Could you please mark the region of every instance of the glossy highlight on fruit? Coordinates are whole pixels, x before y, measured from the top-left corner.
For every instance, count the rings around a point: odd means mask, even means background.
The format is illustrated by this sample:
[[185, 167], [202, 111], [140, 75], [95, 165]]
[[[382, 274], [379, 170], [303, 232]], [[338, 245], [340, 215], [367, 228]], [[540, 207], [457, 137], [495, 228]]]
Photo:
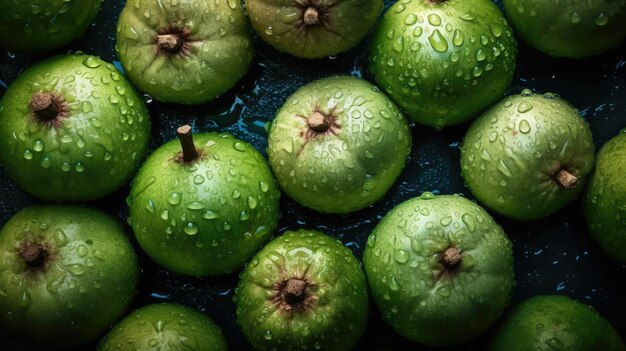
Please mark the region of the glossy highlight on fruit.
[[370, 71], [378, 84], [403, 110], [413, 121], [439, 129], [468, 121], [502, 96], [511, 82], [515, 69], [517, 52], [515, 40], [511, 29], [497, 7], [489, 0], [408, 0], [396, 2], [385, 14], [372, 40], [370, 58]]
[[547, 351], [559, 350], [568, 351], [588, 351], [592, 350], [615, 351], [622, 351], [626, 350], [624, 343], [616, 330], [594, 309], [566, 296], [536, 296], [525, 301], [514, 307], [504, 320], [495, 336], [489, 351], [526, 351], [530, 350]]
[[129, 222], [141, 247], [156, 263], [174, 272], [197, 276], [218, 275], [230, 272], [240, 267], [270, 237], [277, 225], [279, 198], [280, 194], [270, 168], [263, 156], [250, 145], [228, 134], [200, 133], [191, 136], [191, 127], [183, 126], [178, 131], [180, 140], [173, 140], [161, 146], [146, 160], [132, 184], [129, 199], [130, 213]]
[[382, 197], [390, 188], [403, 169], [411, 147], [411, 136], [408, 123], [396, 105], [373, 85], [362, 79], [344, 76], [336, 76], [315, 81], [304, 86], [289, 97], [273, 121], [269, 133], [268, 150], [269, 160], [283, 191], [298, 202], [319, 212], [334, 213], [348, 213], [367, 207]]
[[500, 317], [509, 302], [514, 282], [512, 245], [502, 229], [484, 209], [470, 201], [457, 195], [436, 196], [427, 192], [397, 206], [381, 220], [367, 240], [363, 262], [371, 293], [384, 318], [398, 334], [426, 345], [445, 346], [460, 344], [478, 336]]
[[584, 199], [584, 207], [590, 232], [598, 245], [608, 253], [611, 258], [620, 263], [626, 264], [626, 256], [623, 249], [626, 245], [626, 130], [624, 130], [615, 137], [607, 142], [597, 154], [595, 168], [590, 178]]
[[152, 1], [128, 0], [118, 21], [116, 50], [119, 58], [128, 76], [138, 88], [158, 101], [185, 104], [198, 104], [210, 101], [232, 88], [247, 71], [253, 56], [253, 45], [244, 11], [239, 1], [233, 0], [214, 1], [210, 0], [166, 0]]
[[97, 199], [113, 192], [129, 181], [147, 151], [150, 137], [150, 118], [142, 99], [126, 79], [113, 65], [93, 56], [81, 54], [72, 54], [50, 58], [24, 71], [9, 87], [0, 101], [0, 163], [4, 166], [4, 170], [21, 189], [38, 198], [55, 201], [83, 201]]
[[351, 251], [335, 239], [317, 231], [299, 230], [287, 232], [270, 242], [255, 256], [242, 273], [235, 297], [237, 308], [237, 321], [246, 337], [256, 349], [289, 351], [304, 350], [321, 350], [338, 351], [351, 349], [364, 332], [368, 314], [368, 298], [365, 277], [359, 263]]
[[246, 0], [246, 10], [251, 21], [252, 26], [261, 38], [277, 49], [298, 57], [311, 59], [337, 55], [354, 47], [367, 35], [374, 25], [383, 8], [383, 0], [332, 0], [328, 1], [316, 0], [290, 1], [280, 0]]
[[509, 19], [517, 34], [521, 36], [528, 44], [551, 56], [579, 59], [598, 54], [610, 49], [618, 47], [620, 43], [626, 36], [626, 0], [588, 0], [584, 1], [574, 0], [563, 1], [557, 0], [503, 0], [504, 8]]
[[87, 29], [94, 20], [100, 8], [101, 0], [2, 0], [0, 8], [0, 47], [12, 51], [29, 53], [42, 52], [61, 47], [83, 36]]
[[61, 346], [65, 349], [86, 344], [92, 341], [123, 314], [135, 294], [138, 281], [139, 270], [135, 254], [120, 224], [100, 211], [86, 208], [54, 205], [28, 207], [19, 212], [6, 223], [0, 232], [0, 326], [4, 332], [18, 338], [24, 343], [38, 345], [35, 349], [54, 349]]
[[551, 93], [540, 95], [526, 89], [521, 94], [507, 97], [480, 116], [472, 125], [465, 136], [461, 150], [461, 164], [462, 176], [474, 196], [483, 204], [495, 212], [510, 218], [520, 220], [532, 220], [547, 217], [565, 206], [579, 195], [593, 166], [594, 150], [591, 132], [587, 123], [568, 102]]
[[132, 313], [116, 325], [112, 329], [102, 341], [98, 347], [98, 351], [162, 350], [227, 351], [226, 342], [218, 325], [205, 315], [191, 308], [176, 304], [167, 303], [144, 306]]

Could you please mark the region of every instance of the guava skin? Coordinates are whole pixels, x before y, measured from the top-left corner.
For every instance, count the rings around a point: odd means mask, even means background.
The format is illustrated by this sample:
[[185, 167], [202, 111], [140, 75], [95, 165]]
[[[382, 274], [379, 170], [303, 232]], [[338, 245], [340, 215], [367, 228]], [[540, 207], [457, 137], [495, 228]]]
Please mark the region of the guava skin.
[[[138, 282], [139, 269], [135, 254], [122, 228], [115, 220], [101, 212], [87, 208], [56, 205], [31, 206], [19, 212], [6, 223], [0, 232], [0, 325], [3, 330], [20, 337], [23, 342], [42, 345], [71, 347], [83, 345], [95, 339], [125, 312], [135, 293]], [[32, 249], [38, 247], [35, 256]]]
[[383, 8], [383, 1], [377, 0], [246, 0], [246, 9], [253, 28], [263, 40], [279, 50], [300, 58], [314, 59], [337, 55], [354, 47], [365, 38], [375, 24]]
[[626, 129], [606, 143], [597, 154], [595, 168], [590, 178], [584, 199], [584, 208], [590, 233], [598, 245], [614, 260], [622, 264], [626, 264], [626, 256], [623, 251], [626, 244]]
[[119, 58], [128, 76], [138, 88], [159, 101], [186, 104], [201, 104], [214, 99], [234, 86], [247, 72], [253, 57], [253, 44], [244, 11], [239, 1], [231, 0], [224, 1], [202, 0], [180, 1], [176, 0], [148, 1], [133, 0], [127, 2], [121, 13], [117, 29], [117, 42], [115, 47]]
[[0, 11], [0, 47], [16, 52], [31, 53], [42, 52], [61, 47], [83, 36], [87, 29], [94, 20], [100, 8], [101, 0], [77, 0], [69, 1], [47, 0], [2, 0], [2, 11]]
[[317, 80], [304, 86], [289, 97], [274, 119], [269, 134], [268, 149], [269, 161], [283, 191], [296, 201], [319, 212], [332, 213], [350, 213], [366, 207], [378, 200], [389, 190], [403, 169], [411, 147], [411, 136], [408, 123], [398, 108], [376, 87], [364, 80], [344, 75]]
[[[150, 137], [150, 118], [142, 99], [130, 84], [113, 65], [93, 56], [78, 54], [72, 54], [48, 59], [24, 71], [10, 86], [0, 101], [0, 162], [11, 179], [25, 192], [42, 199], [54, 201], [85, 201], [100, 198], [113, 192], [128, 182], [136, 170], [147, 151]], [[37, 98], [50, 97], [48, 109], [40, 109], [42, 101]]]
[[575, 0], [560, 1], [556, 0], [503, 0], [505, 12], [516, 32], [526, 43], [547, 54], [556, 57], [579, 59], [599, 54], [610, 49], [618, 47], [626, 35], [626, 0], [591, 0], [587, 1]]
[[587, 351], [591, 350], [620, 351], [626, 350], [624, 344], [617, 331], [594, 309], [568, 297], [567, 296], [536, 296], [525, 301], [516, 306], [510, 311], [497, 332], [489, 351], [526, 351], [530, 350], [545, 351], [561, 350], [566, 351]]
[[370, 58], [370, 71], [377, 83], [403, 110], [413, 121], [439, 129], [468, 121], [494, 102], [500, 99], [512, 81], [516, 63], [517, 45], [511, 29], [498, 8], [489, 0], [413, 0], [395, 3], [385, 14], [372, 39]]
[[445, 346], [463, 343], [480, 335], [502, 314], [509, 301], [514, 283], [512, 245], [502, 229], [485, 210], [471, 201], [456, 195], [435, 196], [431, 193], [424, 194], [400, 204], [384, 217], [368, 238], [363, 261], [371, 293], [384, 318], [398, 334], [414, 341], [433, 346]]
[[129, 222], [141, 247], [156, 263], [173, 272], [190, 275], [201, 276], [225, 274], [239, 268], [270, 237], [277, 225], [280, 192], [269, 167], [263, 156], [250, 145], [228, 134], [200, 133], [194, 135], [194, 143], [200, 155], [198, 160], [190, 163], [180, 162], [181, 148], [178, 140], [170, 141], [157, 149], [142, 166], [131, 186]]
[[351, 349], [363, 334], [367, 321], [369, 304], [365, 277], [358, 261], [350, 250], [342, 245], [340, 241], [317, 231], [301, 229], [297, 231], [289, 231], [268, 243], [251, 261], [242, 273], [235, 295], [237, 322], [250, 343], [258, 350], [325, 350], [334, 351]]
[[[565, 101], [550, 93], [544, 95], [534, 94], [529, 90], [524, 90], [521, 95], [509, 96], [481, 115], [471, 126], [465, 136], [461, 151], [461, 169], [463, 178], [474, 196], [486, 207], [506, 217], [517, 220], [533, 220], [546, 217], [554, 213], [576, 198], [584, 187], [584, 183], [592, 169], [594, 160], [594, 148], [591, 132], [586, 122], [575, 109]], [[569, 185], [558, 180], [563, 171], [575, 180]]]
[[135, 311], [114, 326], [107, 336], [103, 339], [98, 347], [98, 351], [130, 351], [153, 350], [181, 351], [185, 350], [212, 351], [224, 351], [228, 350], [226, 342], [218, 325], [205, 315], [191, 308], [176, 304], [167, 303], [146, 306]]

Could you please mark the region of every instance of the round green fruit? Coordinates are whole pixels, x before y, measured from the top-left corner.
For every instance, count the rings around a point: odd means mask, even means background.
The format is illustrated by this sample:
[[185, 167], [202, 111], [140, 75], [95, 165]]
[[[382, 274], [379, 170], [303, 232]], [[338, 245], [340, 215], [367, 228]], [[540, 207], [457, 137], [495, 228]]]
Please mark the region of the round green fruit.
[[561, 350], [566, 351], [587, 351], [592, 350], [615, 351], [624, 351], [626, 348], [617, 331], [594, 309], [565, 296], [537, 296], [520, 303], [509, 314], [503, 322], [492, 343], [489, 351], [526, 351], [530, 350], [545, 351]]
[[102, 341], [98, 347], [98, 351], [160, 350], [168, 351], [185, 350], [212, 351], [227, 351], [226, 342], [218, 325], [205, 315], [191, 308], [176, 304], [164, 303], [146, 306], [135, 311], [113, 327], [109, 333]]
[[289, 351], [304, 350], [325, 350], [334, 351], [351, 349], [364, 332], [368, 316], [368, 298], [365, 277], [358, 261], [350, 250], [342, 245], [340, 241], [316, 231], [308, 230], [299, 230], [294, 232], [289, 231], [267, 244], [252, 260], [242, 274], [234, 297], [237, 308], [237, 321], [248, 340], [256, 349]]
[[148, 113], [141, 98], [125, 78], [110, 64], [90, 55], [74, 54], [55, 57], [40, 63], [22, 73], [10, 86], [0, 101], [0, 163], [4, 166], [4, 170], [21, 189], [39, 198], [55, 201], [85, 201], [102, 197], [115, 191], [129, 181], [148, 149], [150, 134], [150, 121]]
[[586, 1], [574, 0], [563, 1], [555, 0], [503, 0], [504, 8], [516, 32], [530, 45], [554, 57], [561, 57], [578, 59], [598, 54], [615, 47], [619, 46], [621, 41], [626, 37], [626, 2], [622, 0], [590, 0]]
[[76, 0], [72, 1], [46, 0], [2, 0], [0, 15], [0, 47], [13, 51], [30, 53], [46, 51], [61, 47], [83, 36], [89, 26], [95, 18], [100, 8], [101, 0]]
[[116, 50], [120, 60], [128, 76], [138, 88], [159, 101], [186, 104], [198, 104], [210, 101], [232, 88], [247, 71], [253, 56], [253, 45], [244, 11], [239, 1], [233, 0], [216, 1], [212, 0], [194, 0], [188, 1], [164, 0], [162, 1], [128, 1], [122, 11], [118, 22]]
[[461, 148], [461, 162], [462, 174], [473, 195], [484, 205], [503, 216], [518, 220], [533, 220], [549, 216], [576, 198], [582, 190], [587, 177], [593, 167], [594, 149], [591, 132], [586, 122], [577, 111], [565, 101], [550, 93], [543, 95], [534, 94], [529, 90], [524, 90], [522, 94], [507, 97], [478, 118], [468, 130]]
[[460, 196], [436, 196], [431, 193], [424, 193], [420, 197], [409, 200], [399, 205], [383, 218], [368, 239], [364, 254], [364, 265], [371, 292], [384, 318], [397, 333], [412, 340], [428, 345], [443, 346], [459, 344], [475, 338], [486, 330], [503, 312], [509, 301], [514, 283], [512, 244], [500, 226], [478, 205]]
[[131, 186], [129, 222], [142, 249], [156, 262], [167, 269], [178, 273], [199, 276], [224, 274], [239, 268], [269, 237], [277, 226], [280, 194], [270, 168], [263, 156], [250, 145], [227, 134], [205, 133], [196, 134], [192, 139], [190, 126], [184, 126], [178, 129], [181, 147], [175, 139], [159, 147], [142, 166]]
[[6, 223], [0, 232], [0, 326], [4, 332], [12, 334], [25, 344], [30, 343], [40, 345], [45, 349], [63, 346], [68, 347], [80, 346], [92, 341], [124, 313], [135, 293], [138, 282], [139, 269], [134, 252], [121, 227], [116, 221], [103, 213], [87, 208], [52, 205], [30, 207], [19, 212]]
[[611, 258], [620, 263], [626, 264], [626, 255], [623, 249], [626, 245], [626, 130], [623, 130], [620, 134], [609, 141], [603, 146], [596, 157], [595, 169], [590, 178], [584, 199], [584, 207], [590, 232], [599, 246], [607, 252]]
[[370, 32], [383, 8], [383, 0], [365, 0], [353, 1], [341, 0], [319, 1], [307, 0], [303, 1], [269, 0], [246, 0], [246, 10], [250, 18], [252, 26], [261, 38], [277, 49], [298, 57], [312, 59], [336, 55], [355, 47]]
[[398, 108], [377, 88], [364, 80], [344, 76], [325, 78], [311, 83], [301, 88], [289, 97], [273, 121], [269, 135], [269, 160], [283, 191], [298, 202], [319, 212], [336, 213], [348, 213], [367, 207], [384, 196], [401, 172], [411, 148], [411, 136], [408, 124]]
[[501, 97], [508, 87], [514, 74], [517, 52], [516, 43], [511, 30], [499, 9], [490, 0], [409, 0], [395, 3], [386, 13], [372, 40], [370, 59], [370, 71], [381, 88], [416, 122], [437, 128], [459, 124], [469, 120]]

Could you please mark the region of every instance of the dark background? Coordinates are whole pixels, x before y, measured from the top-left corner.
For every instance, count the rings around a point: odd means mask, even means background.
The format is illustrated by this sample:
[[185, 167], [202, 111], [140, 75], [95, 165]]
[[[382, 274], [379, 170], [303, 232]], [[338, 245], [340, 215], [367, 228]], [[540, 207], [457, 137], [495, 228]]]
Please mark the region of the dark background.
[[[495, 216], [514, 243], [516, 281], [512, 304], [538, 294], [564, 294], [580, 300], [598, 309], [620, 332], [622, 336], [626, 336], [626, 304], [623, 300], [626, 295], [626, 267], [612, 262], [590, 241], [579, 200], [549, 218], [531, 223], [517, 222]], [[314, 79], [335, 74], [355, 75], [373, 81], [367, 73], [367, 41], [346, 54], [315, 61], [297, 59], [277, 52], [256, 37], [256, 57], [248, 73], [233, 90], [211, 103], [193, 107], [156, 103], [146, 96], [153, 122], [152, 149], [173, 138], [177, 126], [188, 122], [197, 131], [226, 131], [252, 144], [265, 155], [267, 137], [264, 127], [287, 97], [299, 87]], [[468, 124], [439, 131], [415, 124], [412, 128], [414, 146], [405, 170], [389, 193], [372, 207], [347, 216], [321, 215], [301, 207], [283, 195], [281, 201], [282, 215], [277, 235], [288, 229], [306, 228], [317, 229], [339, 238], [361, 258], [366, 238], [385, 213], [399, 203], [427, 191], [443, 194], [462, 193], [471, 197], [460, 176], [459, 146]], [[509, 93], [519, 93], [524, 87], [540, 92], [556, 92], [576, 106], [590, 124], [597, 148], [626, 126], [626, 44], [601, 56], [579, 61], [554, 59], [533, 50], [520, 41], [518, 67]], [[232, 350], [247, 350], [251, 348], [236, 325], [232, 297], [239, 273], [219, 277], [199, 279], [172, 274], [156, 266], [140, 251], [135, 242], [142, 269], [140, 289], [132, 308], [158, 302], [171, 301], [191, 306], [207, 314], [221, 326]], [[114, 49], [116, 21], [123, 6], [124, 0], [105, 0], [96, 22], [82, 39], [67, 47], [45, 55], [19, 55], [0, 49], [0, 96], [19, 73], [41, 59], [65, 52], [69, 49], [96, 55], [119, 66]], [[398, 337], [383, 321], [372, 303], [370, 323], [358, 349], [379, 350], [426, 350], [430, 349]], [[24, 207], [40, 202], [15, 188], [0, 167], [0, 225]], [[116, 216], [125, 223], [127, 208], [124, 200], [130, 189], [126, 186], [112, 196], [88, 204]], [[483, 350], [488, 334], [471, 344], [450, 348], [456, 350]], [[24, 349], [0, 334], [0, 350], [19, 350]], [[387, 8], [394, 2], [386, 0]], [[95, 344], [84, 349], [95, 349]]]

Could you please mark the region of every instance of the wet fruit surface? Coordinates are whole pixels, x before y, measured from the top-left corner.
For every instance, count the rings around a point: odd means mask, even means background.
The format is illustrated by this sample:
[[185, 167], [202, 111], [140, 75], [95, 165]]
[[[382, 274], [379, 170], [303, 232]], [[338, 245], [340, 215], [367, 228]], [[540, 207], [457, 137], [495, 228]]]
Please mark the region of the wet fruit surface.
[[352, 77], [344, 76], [322, 79], [308, 84], [289, 97], [272, 122], [268, 140], [269, 160], [283, 191], [300, 203], [317, 211], [333, 213], [349, 213], [370, 205], [383, 196], [392, 185], [404, 167], [406, 158], [410, 152], [411, 140], [408, 124], [398, 108], [377, 88], [366, 81]]
[[287, 232], [266, 245], [250, 262], [243, 272], [235, 297], [237, 308], [237, 320], [247, 338], [258, 350], [348, 350], [355, 345], [364, 330], [368, 312], [368, 301], [365, 277], [357, 260], [352, 252], [335, 239], [316, 231], [300, 230], [293, 232]]
[[497, 7], [487, 0], [455, 0], [439, 1], [403, 0], [395, 3], [386, 13], [372, 40], [370, 58], [370, 70], [377, 83], [404, 111], [410, 118], [419, 123], [438, 128], [462, 123], [474, 117], [485, 108], [502, 97], [513, 76], [517, 54], [516, 43], [511, 29]]
[[[566, 294], [593, 306], [625, 336], [626, 331], [623, 278], [626, 274], [626, 269], [608, 258], [604, 252], [594, 244], [588, 232], [580, 203], [576, 201], [558, 215], [524, 224], [493, 215], [513, 242], [516, 277], [512, 304], [539, 294]], [[256, 40], [257, 54], [249, 72], [237, 87], [211, 103], [193, 108], [159, 103], [145, 96], [154, 123], [151, 150], [172, 139], [181, 124], [191, 123], [196, 131], [226, 131], [250, 143], [263, 154], [267, 146], [267, 134], [263, 124], [271, 121], [288, 96], [305, 84], [331, 74], [362, 76], [373, 82], [372, 77], [367, 74], [367, 42], [346, 54], [317, 61], [303, 61], [279, 52], [261, 40]], [[346, 216], [322, 215], [297, 204], [286, 195], [281, 197], [281, 216], [276, 234], [302, 227], [320, 230], [339, 239], [360, 258], [368, 236], [383, 216], [396, 205], [429, 190], [439, 194], [462, 193], [471, 197], [460, 176], [459, 145], [469, 126], [449, 127], [441, 132], [417, 126], [412, 128], [414, 145], [404, 170], [390, 190], [375, 206]], [[515, 94], [527, 87], [541, 92], [555, 91], [578, 108], [590, 124], [597, 149], [626, 126], [626, 47], [583, 61], [567, 61], [551, 59], [520, 41], [519, 64], [511, 89]], [[232, 298], [238, 279], [238, 272], [215, 278], [192, 278], [169, 273], [158, 266], [135, 245], [143, 269], [139, 293], [133, 304], [134, 309], [150, 303], [166, 301], [183, 303], [205, 313], [221, 326], [231, 349], [244, 351], [253, 350], [235, 322], [235, 307]], [[110, 63], [117, 59], [114, 48], [117, 17], [123, 6], [123, 1], [106, 1], [97, 19], [97, 26], [69, 48], [99, 54]], [[380, 350], [442, 350], [419, 345], [398, 336], [373, 307], [366, 331], [356, 348]], [[37, 201], [16, 188], [0, 168], [0, 222], [4, 222], [20, 209]], [[35, 57], [0, 51], [0, 92], [26, 67], [33, 65]], [[126, 197], [130, 190], [126, 187], [104, 200], [90, 203], [125, 221], [127, 216]], [[485, 338], [463, 345], [464, 350], [484, 350], [487, 344]], [[0, 330], [0, 343], [9, 350], [18, 349]]]
[[381, 220], [367, 240], [363, 261], [371, 292], [384, 318], [400, 335], [424, 344], [442, 346], [459, 344], [472, 339], [484, 332], [502, 313], [509, 302], [514, 282], [512, 245], [505, 233], [486, 211], [474, 203], [460, 196], [437, 196], [427, 192], [396, 207]]

